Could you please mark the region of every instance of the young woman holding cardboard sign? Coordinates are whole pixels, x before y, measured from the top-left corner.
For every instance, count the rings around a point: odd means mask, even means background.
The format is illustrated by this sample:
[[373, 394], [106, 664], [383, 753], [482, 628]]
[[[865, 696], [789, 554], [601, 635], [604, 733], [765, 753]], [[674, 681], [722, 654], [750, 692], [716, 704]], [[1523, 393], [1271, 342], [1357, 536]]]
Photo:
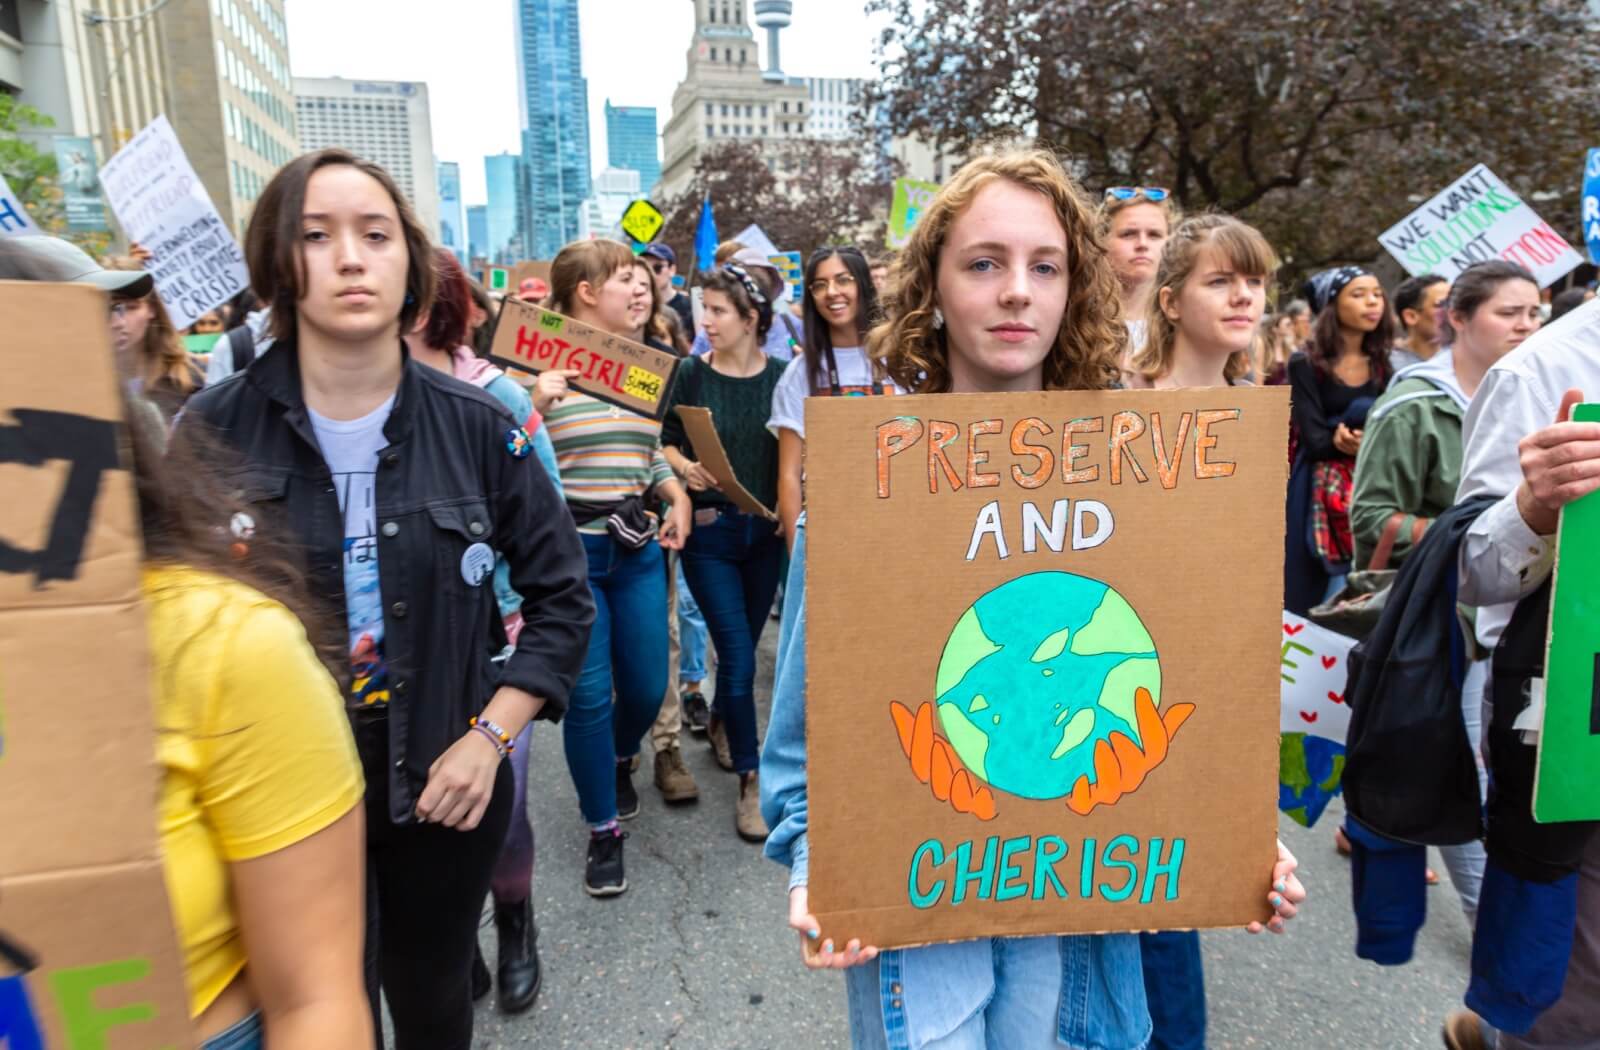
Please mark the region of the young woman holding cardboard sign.
[[[901, 260], [896, 301], [887, 321], [872, 332], [869, 347], [907, 388], [929, 393], [1104, 389], [1115, 386], [1126, 338], [1115, 311], [1116, 284], [1094, 232], [1093, 213], [1054, 157], [1040, 150], [974, 159], [943, 188], [919, 223]], [[807, 966], [846, 969], [852, 1044], [860, 1050], [894, 1050], [935, 1045], [944, 1050], [989, 1050], [1091, 1045], [1120, 1050], [1146, 1046], [1150, 1033], [1137, 939], [1130, 935], [1000, 938], [885, 952], [858, 943], [817, 945], [818, 925], [808, 908], [805, 698], [805, 528], [802, 520], [790, 575], [771, 721], [763, 755], [763, 813], [773, 828], [766, 854], [790, 867], [789, 923], [799, 934]], [[1271, 876], [1272, 929], [1280, 932], [1306, 894], [1293, 874], [1296, 862], [1283, 849]]]
[[[365, 774], [369, 921], [368, 984], [375, 1021], [381, 984], [394, 1020], [396, 1050], [464, 1050], [472, 1044], [471, 968], [481, 908], [509, 821], [514, 777], [507, 757], [530, 719], [561, 715], [593, 617], [579, 542], [518, 421], [493, 397], [411, 359], [401, 338], [428, 309], [436, 290], [428, 237], [388, 173], [346, 151], [329, 149], [302, 156], [280, 170], [257, 201], [245, 243], [253, 287], [272, 304], [274, 348], [242, 373], [191, 398], [181, 426], [210, 424], [242, 454], [246, 466], [230, 480], [260, 508], [261, 527], [286, 526], [305, 553], [313, 592], [344, 613], [342, 647], [350, 655], [346, 700]], [[523, 625], [512, 653], [497, 667], [506, 638], [490, 579], [497, 549], [510, 565], [510, 584], [522, 597]]]
[[[568, 506], [577, 521], [598, 614], [564, 730], [566, 759], [590, 833], [584, 887], [595, 897], [617, 896], [627, 889], [620, 821], [634, 818], [640, 810], [631, 770], [642, 740], [656, 718], [666, 689], [668, 650], [665, 550], [680, 550], [691, 528], [689, 499], [660, 452], [661, 423], [570, 389], [567, 380], [576, 374], [553, 369], [540, 375], [533, 398], [555, 445]], [[559, 251], [552, 265], [550, 308], [600, 330], [627, 338], [637, 327], [635, 258], [626, 245], [600, 238], [571, 244]], [[662, 518], [647, 504], [651, 491], [671, 505]]]
[[777, 487], [777, 441], [764, 427], [785, 363], [762, 353], [761, 344], [772, 324], [773, 308], [764, 286], [739, 264], [727, 264], [703, 281], [706, 334], [713, 349], [703, 357], [684, 359], [675, 383], [663, 433], [663, 449], [674, 470], [685, 479], [695, 504], [696, 531], [684, 549], [683, 564], [686, 580], [704, 616], [718, 654], [717, 683], [708, 735], [720, 765], [741, 777], [735, 824], [739, 836], [760, 842], [767, 832], [759, 812], [758, 748], [754, 694], [755, 651], [772, 606], [781, 570], [784, 545], [775, 522], [737, 508], [721, 491], [717, 481], [700, 462], [676, 409], [681, 405], [710, 408], [716, 432], [740, 483], [766, 508], [774, 506]]

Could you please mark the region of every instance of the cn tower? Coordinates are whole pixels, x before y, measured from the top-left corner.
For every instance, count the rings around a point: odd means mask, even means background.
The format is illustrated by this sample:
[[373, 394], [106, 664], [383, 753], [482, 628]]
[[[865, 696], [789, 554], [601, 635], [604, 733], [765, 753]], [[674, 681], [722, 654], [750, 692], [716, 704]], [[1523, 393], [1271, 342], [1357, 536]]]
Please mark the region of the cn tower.
[[755, 23], [767, 31], [768, 65], [763, 76], [768, 79], [782, 79], [779, 37], [780, 30], [791, 24], [793, 5], [792, 0], [754, 0], [753, 9]]

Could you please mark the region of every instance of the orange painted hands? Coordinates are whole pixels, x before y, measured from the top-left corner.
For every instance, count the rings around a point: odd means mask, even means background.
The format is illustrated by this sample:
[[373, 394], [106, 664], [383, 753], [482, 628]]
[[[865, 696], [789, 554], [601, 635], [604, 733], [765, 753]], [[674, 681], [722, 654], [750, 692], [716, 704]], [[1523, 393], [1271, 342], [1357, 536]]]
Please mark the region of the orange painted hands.
[[1194, 704], [1174, 703], [1163, 713], [1157, 711], [1153, 698], [1147, 689], [1140, 687], [1135, 692], [1135, 711], [1142, 748], [1122, 732], [1112, 732], [1108, 738], [1096, 742], [1094, 750], [1095, 779], [1092, 785], [1087, 776], [1080, 777], [1068, 798], [1067, 805], [1075, 813], [1087, 816], [1097, 805], [1113, 805], [1125, 794], [1136, 790], [1148, 774], [1166, 758], [1171, 738], [1194, 711]]
[[922, 703], [914, 715], [906, 705], [891, 701], [891, 711], [903, 751], [911, 761], [913, 772], [922, 783], [929, 784], [936, 799], [948, 802], [957, 812], [970, 813], [984, 821], [995, 819], [995, 796], [991, 789], [975, 780], [963, 766], [948, 741], [934, 732], [934, 711], [932, 702]]

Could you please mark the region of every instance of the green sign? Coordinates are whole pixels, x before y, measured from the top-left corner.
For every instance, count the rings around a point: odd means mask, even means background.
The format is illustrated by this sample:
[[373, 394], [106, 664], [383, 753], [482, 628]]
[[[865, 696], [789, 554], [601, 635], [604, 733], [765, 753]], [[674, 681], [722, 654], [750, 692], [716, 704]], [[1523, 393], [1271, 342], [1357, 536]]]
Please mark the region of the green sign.
[[633, 202], [627, 207], [620, 221], [621, 228], [635, 242], [645, 244], [652, 242], [665, 224], [665, 217], [650, 201], [641, 199]]
[[887, 245], [890, 249], [899, 250], [905, 246], [920, 215], [931, 202], [940, 187], [937, 183], [901, 178], [895, 181], [893, 201], [888, 226]]
[[[1533, 817], [1543, 823], [1600, 819], [1600, 545], [1594, 541], [1600, 534], [1600, 493], [1592, 493], [1564, 507], [1558, 532], [1546, 670], [1544, 718], [1539, 738]], [[1574, 408], [1572, 419], [1579, 422], [1600, 422], [1600, 404], [1583, 404]]]
[[503, 293], [508, 290], [510, 273], [505, 267], [491, 266], [484, 271], [482, 282], [487, 290], [491, 292]]

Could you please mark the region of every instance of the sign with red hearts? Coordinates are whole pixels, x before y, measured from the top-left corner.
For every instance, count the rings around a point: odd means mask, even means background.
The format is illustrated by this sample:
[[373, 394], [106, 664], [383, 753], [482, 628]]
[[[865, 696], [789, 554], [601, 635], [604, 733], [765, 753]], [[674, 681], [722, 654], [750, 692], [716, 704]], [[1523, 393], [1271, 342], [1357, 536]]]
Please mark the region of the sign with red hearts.
[[1348, 674], [1347, 659], [1355, 640], [1319, 626], [1285, 611], [1280, 639], [1280, 733], [1303, 733], [1344, 744], [1351, 713], [1343, 695]]

